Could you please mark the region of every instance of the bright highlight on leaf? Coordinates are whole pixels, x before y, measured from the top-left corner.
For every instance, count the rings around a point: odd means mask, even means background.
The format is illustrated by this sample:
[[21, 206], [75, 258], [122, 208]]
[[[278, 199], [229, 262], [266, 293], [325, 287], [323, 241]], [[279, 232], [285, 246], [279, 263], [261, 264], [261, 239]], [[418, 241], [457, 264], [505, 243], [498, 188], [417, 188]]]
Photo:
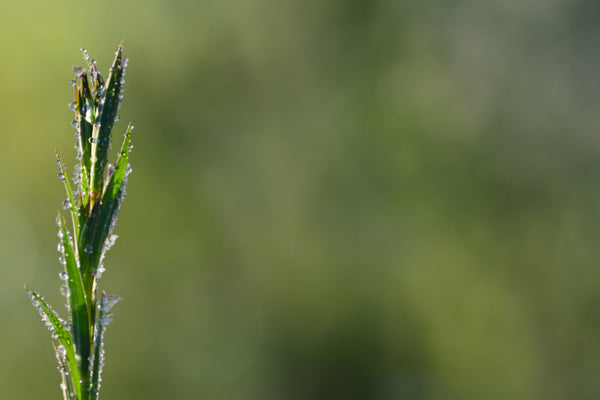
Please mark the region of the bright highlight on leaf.
[[125, 72], [128, 60], [120, 43], [106, 80], [102, 78], [93, 59], [82, 49], [85, 66], [73, 67], [74, 79], [69, 83], [74, 89], [74, 99], [68, 107], [76, 113], [72, 125], [76, 130], [77, 166], [71, 183], [63, 160], [56, 151], [59, 180], [63, 182], [67, 196], [60, 208], [70, 216], [71, 229], [59, 209], [57, 219], [59, 243], [59, 260], [64, 269], [58, 274], [62, 282], [61, 293], [66, 297], [67, 321], [63, 320], [39, 294], [26, 286], [31, 299], [51, 333], [61, 376], [60, 386], [64, 400], [98, 400], [101, 381], [101, 374], [104, 363], [104, 332], [112, 317], [110, 309], [121, 298], [98, 290], [98, 280], [105, 269], [103, 264], [106, 253], [115, 242], [117, 235], [112, 234], [126, 191], [128, 176], [131, 171], [128, 161], [131, 144], [131, 122], [127, 127], [119, 156], [114, 164], [109, 163], [108, 156], [111, 144], [112, 130], [119, 119], [117, 112], [122, 101]]

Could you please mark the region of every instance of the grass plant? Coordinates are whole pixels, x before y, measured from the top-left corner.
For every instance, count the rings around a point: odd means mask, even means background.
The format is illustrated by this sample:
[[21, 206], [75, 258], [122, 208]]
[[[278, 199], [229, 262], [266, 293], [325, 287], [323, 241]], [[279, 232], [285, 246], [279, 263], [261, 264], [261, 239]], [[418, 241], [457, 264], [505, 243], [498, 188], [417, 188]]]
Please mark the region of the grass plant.
[[[131, 144], [132, 124], [128, 125], [118, 158], [114, 164], [108, 163], [108, 155], [111, 144], [111, 132], [119, 118], [117, 112], [122, 101], [125, 71], [128, 61], [121, 42], [115, 54], [115, 58], [106, 79], [101, 76], [94, 60], [82, 49], [86, 66], [73, 68], [75, 77], [70, 83], [74, 90], [74, 99], [69, 105], [76, 115], [72, 124], [76, 131], [77, 164], [71, 182], [64, 162], [57, 152], [58, 178], [63, 182], [67, 197], [62, 204], [63, 212], [59, 210], [57, 218], [59, 260], [64, 269], [58, 275], [62, 281], [61, 292], [66, 297], [67, 318], [63, 319], [37, 292], [26, 286], [31, 299], [51, 333], [62, 380], [60, 386], [64, 400], [98, 400], [104, 359], [104, 332], [111, 319], [111, 308], [121, 297], [107, 294], [99, 289], [98, 282], [104, 270], [104, 257], [117, 238], [113, 231], [126, 190], [128, 176], [131, 171], [128, 161]], [[63, 213], [71, 218], [64, 219]]]

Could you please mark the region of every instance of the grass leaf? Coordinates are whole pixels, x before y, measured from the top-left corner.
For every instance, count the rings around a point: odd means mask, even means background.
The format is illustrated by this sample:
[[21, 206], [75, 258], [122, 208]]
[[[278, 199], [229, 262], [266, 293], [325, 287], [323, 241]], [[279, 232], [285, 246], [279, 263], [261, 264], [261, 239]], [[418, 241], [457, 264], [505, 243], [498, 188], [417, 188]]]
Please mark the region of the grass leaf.
[[63, 347], [65, 351], [66, 364], [72, 378], [72, 383], [78, 397], [78, 399], [81, 399], [81, 391], [80, 376], [71, 335], [65, 327], [65, 323], [45, 301], [38, 293], [26, 286], [25, 287], [31, 298], [33, 305], [39, 310], [42, 319], [53, 334], [53, 338], [55, 337]]
[[89, 306], [90, 302], [86, 301], [86, 297], [83, 286], [83, 282], [78, 262], [69, 233], [65, 226], [64, 218], [59, 213], [59, 225], [62, 255], [64, 260], [67, 274], [67, 283], [69, 290], [68, 300], [72, 319], [72, 327], [71, 331], [75, 347], [80, 357], [79, 364], [80, 373], [85, 384], [89, 362], [90, 340], [90, 329]]
[[68, 204], [70, 211], [74, 227], [75, 233], [75, 238], [77, 238], [79, 233], [79, 220], [78, 213], [76, 210], [76, 205], [65, 166], [60, 156], [55, 149], [56, 158], [59, 169], [59, 176], [62, 176], [61, 180], [64, 184], [67, 196]]
[[91, 169], [92, 209], [95, 202], [100, 193], [103, 175], [107, 161], [107, 156], [110, 145], [110, 135], [120, 103], [123, 83], [123, 79], [127, 62], [127, 58], [123, 56], [123, 47], [121, 42], [117, 51], [104, 88], [100, 93], [96, 113], [92, 136], [91, 163]]
[[93, 286], [94, 272], [99, 266], [100, 261], [108, 235], [112, 232], [119, 212], [121, 203], [124, 196], [129, 169], [128, 166], [128, 157], [130, 146], [132, 125], [129, 124], [116, 165], [110, 170], [100, 203], [95, 204], [91, 214], [83, 228], [81, 233], [82, 243], [86, 243], [86, 249], [81, 254], [83, 274], [88, 279], [84, 279], [84, 286], [87, 291]]
[[71, 236], [64, 217], [58, 212], [59, 243], [60, 261], [64, 268], [59, 277], [67, 282], [60, 288], [67, 299], [68, 324], [64, 322], [38, 294], [26, 286], [35, 307], [59, 344], [54, 346], [62, 379], [61, 388], [64, 400], [98, 400], [104, 356], [103, 343], [104, 332], [111, 316], [109, 309], [120, 297], [109, 296], [102, 292], [97, 300], [99, 276], [104, 269], [103, 262], [104, 256], [118, 236], [112, 234], [124, 196], [129, 172], [128, 157], [133, 126], [129, 124], [119, 156], [115, 164], [109, 164], [107, 159], [111, 138], [111, 131], [117, 119], [117, 111], [121, 102], [127, 58], [123, 54], [123, 46], [121, 41], [106, 81], [101, 77], [94, 60], [90, 59], [86, 51], [82, 49], [89, 71], [79, 66], [72, 67], [76, 78], [69, 83], [74, 87], [74, 99], [69, 106], [75, 113], [75, 119], [72, 125], [77, 129], [77, 165], [75, 179], [78, 191], [73, 190], [62, 158], [56, 153], [59, 176], [65, 187], [67, 198], [62, 204], [65, 209], [70, 209], [73, 225], [73, 236]]

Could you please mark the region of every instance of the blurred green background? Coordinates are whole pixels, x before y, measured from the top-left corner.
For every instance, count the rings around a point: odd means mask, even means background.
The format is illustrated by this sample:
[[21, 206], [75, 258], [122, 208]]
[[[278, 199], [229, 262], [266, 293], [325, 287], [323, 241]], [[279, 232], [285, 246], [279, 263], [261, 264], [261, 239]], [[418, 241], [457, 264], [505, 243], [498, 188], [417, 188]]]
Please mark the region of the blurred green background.
[[105, 73], [121, 38], [130, 59], [124, 103], [116, 134], [118, 142], [128, 120], [136, 124], [130, 185], [117, 230], [120, 238], [107, 259], [102, 288], [123, 296], [107, 335], [103, 399], [214, 399], [218, 400], [373, 399], [455, 400], [474, 399], [598, 399], [600, 389], [600, 5], [592, 0], [463, 0], [191, 1], [177, 0], [16, 2], [0, 1], [0, 312], [1, 318], [0, 399], [60, 399], [59, 378], [49, 336], [22, 288], [28, 282], [61, 311], [55, 213], [64, 197], [52, 155], [54, 147], [74, 166], [70, 79], [73, 65], [82, 63], [79, 48], [84, 46]]

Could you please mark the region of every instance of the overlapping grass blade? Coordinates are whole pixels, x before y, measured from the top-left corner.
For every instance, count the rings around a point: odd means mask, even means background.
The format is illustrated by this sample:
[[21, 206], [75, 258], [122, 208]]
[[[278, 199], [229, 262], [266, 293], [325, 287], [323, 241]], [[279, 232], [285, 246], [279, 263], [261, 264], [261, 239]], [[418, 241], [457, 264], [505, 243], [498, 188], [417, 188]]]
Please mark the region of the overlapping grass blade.
[[82, 243], [86, 243], [83, 253], [81, 253], [82, 265], [82, 276], [87, 277], [84, 281], [85, 290], [90, 290], [93, 285], [94, 271], [99, 265], [107, 238], [111, 232], [119, 212], [121, 202], [123, 198], [125, 190], [128, 172], [128, 157], [130, 146], [132, 125], [129, 123], [117, 162], [107, 179], [100, 202], [95, 204], [90, 215], [83, 228], [81, 234]]

